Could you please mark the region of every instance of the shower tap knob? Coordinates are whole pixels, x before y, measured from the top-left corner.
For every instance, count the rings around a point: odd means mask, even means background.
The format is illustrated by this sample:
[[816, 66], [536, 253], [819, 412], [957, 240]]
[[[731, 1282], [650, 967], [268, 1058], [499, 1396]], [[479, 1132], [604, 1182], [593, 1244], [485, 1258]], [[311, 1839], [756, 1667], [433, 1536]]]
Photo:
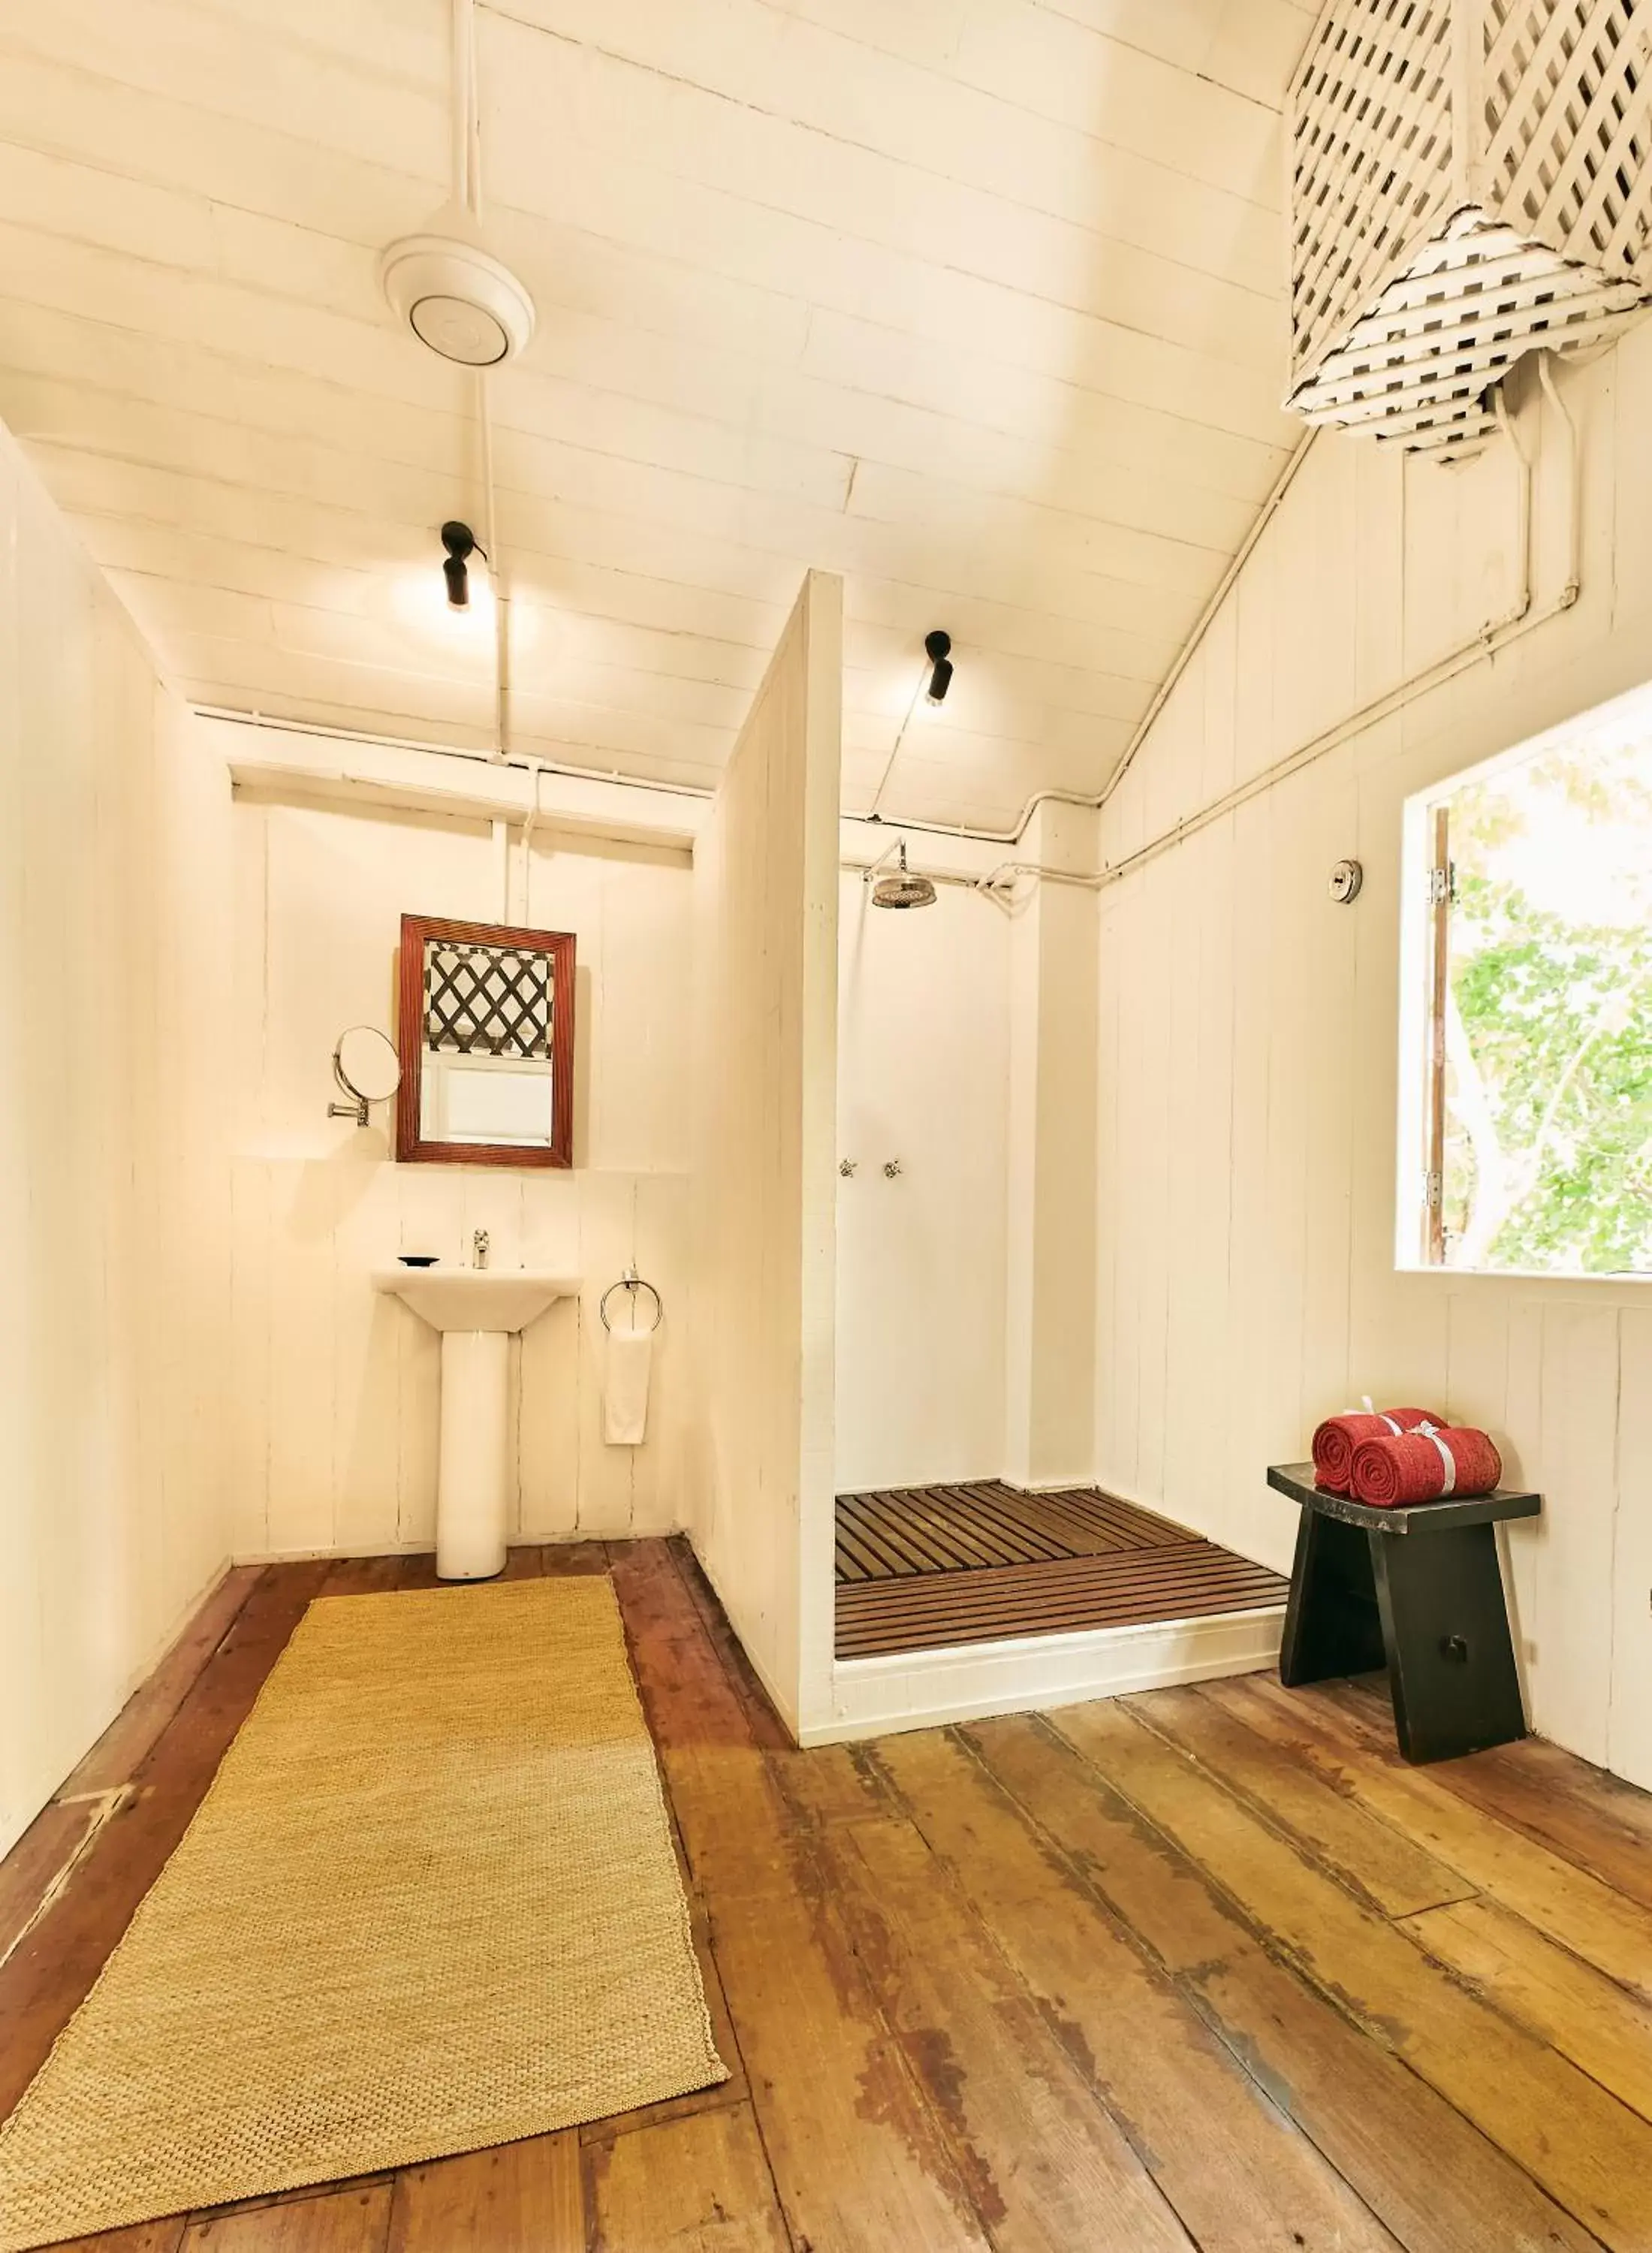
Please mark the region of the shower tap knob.
[[882, 1169], [886, 1178], [892, 1180], [900, 1176], [903, 1171], [902, 1162], [897, 1157], [885, 1162]]
[[851, 1159], [845, 1158], [840, 1161], [839, 1169], [840, 1175], [846, 1179], [853, 1178], [857, 1170], [858, 1161]]

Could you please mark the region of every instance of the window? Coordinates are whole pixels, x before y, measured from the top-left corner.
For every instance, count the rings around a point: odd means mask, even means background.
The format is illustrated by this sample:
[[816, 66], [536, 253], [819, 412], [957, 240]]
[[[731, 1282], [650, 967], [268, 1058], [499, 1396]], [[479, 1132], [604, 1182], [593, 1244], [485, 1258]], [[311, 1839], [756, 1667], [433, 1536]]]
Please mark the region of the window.
[[1413, 886], [1412, 964], [1425, 1004], [1421, 1042], [1409, 1038], [1411, 1090], [1421, 1113], [1420, 1193], [1407, 1200], [1421, 1243], [1400, 1246], [1405, 1260], [1465, 1270], [1568, 1274], [1652, 1274], [1652, 687], [1602, 708], [1413, 803], [1407, 830]]

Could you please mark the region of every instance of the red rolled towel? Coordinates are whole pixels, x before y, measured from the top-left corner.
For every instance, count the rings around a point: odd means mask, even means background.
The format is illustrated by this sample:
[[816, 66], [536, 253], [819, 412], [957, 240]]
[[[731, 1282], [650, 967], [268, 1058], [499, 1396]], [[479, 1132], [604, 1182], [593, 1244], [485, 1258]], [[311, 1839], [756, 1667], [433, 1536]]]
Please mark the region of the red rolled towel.
[[1501, 1454], [1488, 1434], [1474, 1427], [1430, 1427], [1425, 1430], [1367, 1439], [1354, 1450], [1351, 1488], [1356, 1500], [1379, 1507], [1394, 1507], [1488, 1494], [1496, 1488], [1502, 1475]]
[[1345, 1496], [1350, 1493], [1354, 1450], [1365, 1440], [1412, 1431], [1427, 1423], [1443, 1426], [1444, 1419], [1433, 1412], [1413, 1407], [1400, 1407], [1384, 1412], [1349, 1412], [1322, 1421], [1313, 1436], [1312, 1449], [1316, 1484], [1324, 1490]]

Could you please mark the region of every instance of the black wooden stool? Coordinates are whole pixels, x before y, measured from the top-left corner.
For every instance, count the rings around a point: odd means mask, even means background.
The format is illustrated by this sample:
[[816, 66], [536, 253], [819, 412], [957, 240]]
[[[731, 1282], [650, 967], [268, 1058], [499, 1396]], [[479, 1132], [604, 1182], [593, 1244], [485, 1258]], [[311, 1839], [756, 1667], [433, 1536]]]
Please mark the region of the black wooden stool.
[[1279, 1664], [1279, 1679], [1286, 1688], [1387, 1667], [1399, 1748], [1407, 1760], [1420, 1764], [1518, 1740], [1527, 1732], [1496, 1549], [1495, 1521], [1535, 1517], [1542, 1509], [1539, 1494], [1507, 1492], [1389, 1509], [1374, 1507], [1316, 1489], [1312, 1463], [1269, 1468], [1267, 1483], [1302, 1506]]

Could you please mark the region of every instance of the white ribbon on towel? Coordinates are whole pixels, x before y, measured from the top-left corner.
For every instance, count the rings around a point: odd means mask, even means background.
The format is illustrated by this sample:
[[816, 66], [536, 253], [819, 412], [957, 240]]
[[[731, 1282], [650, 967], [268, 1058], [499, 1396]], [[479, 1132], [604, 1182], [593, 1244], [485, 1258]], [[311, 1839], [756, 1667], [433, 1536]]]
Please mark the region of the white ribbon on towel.
[[1442, 1496], [1448, 1496], [1454, 1490], [1456, 1467], [1451, 1450], [1439, 1431], [1432, 1423], [1425, 1422], [1418, 1429], [1418, 1436], [1424, 1436], [1432, 1440], [1439, 1454], [1444, 1466], [1445, 1476]]
[[1404, 1435], [1405, 1428], [1398, 1420], [1383, 1412], [1376, 1412], [1370, 1396], [1363, 1396], [1363, 1412], [1376, 1416], [1388, 1425], [1391, 1433], [1398, 1436]]

